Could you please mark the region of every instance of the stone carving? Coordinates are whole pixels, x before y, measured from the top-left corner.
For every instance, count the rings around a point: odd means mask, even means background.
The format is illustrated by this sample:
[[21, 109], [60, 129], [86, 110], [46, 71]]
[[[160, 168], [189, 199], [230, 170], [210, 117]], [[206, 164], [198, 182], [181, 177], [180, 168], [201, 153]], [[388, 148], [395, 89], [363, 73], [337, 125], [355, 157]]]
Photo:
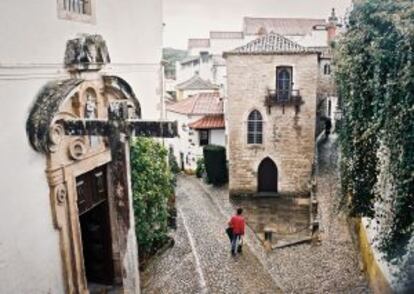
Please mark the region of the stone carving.
[[110, 63], [110, 59], [107, 47], [105, 42], [101, 35], [84, 35], [80, 37], [68, 41], [66, 46], [65, 59], [64, 61], [66, 66], [69, 70], [100, 70], [104, 64]]
[[[86, 92], [85, 96], [86, 96], [85, 108], [85, 112], [84, 115], [85, 119], [95, 119], [98, 117], [97, 110], [97, 97], [95, 92], [93, 89], [89, 88]], [[91, 148], [98, 146], [99, 144], [99, 138], [95, 136], [89, 136], [89, 140]]]
[[57, 186], [55, 190], [55, 194], [58, 206], [59, 205], [64, 205], [66, 198], [67, 194], [67, 190], [65, 185], [64, 184], [60, 184], [62, 185]]
[[50, 141], [49, 150], [52, 152], [56, 152], [59, 147], [60, 142], [61, 142], [64, 135], [64, 130], [61, 124], [55, 124], [50, 127], [49, 136]]
[[72, 159], [77, 160], [81, 160], [84, 156], [86, 153], [86, 146], [82, 139], [75, 139], [69, 146], [69, 154]]

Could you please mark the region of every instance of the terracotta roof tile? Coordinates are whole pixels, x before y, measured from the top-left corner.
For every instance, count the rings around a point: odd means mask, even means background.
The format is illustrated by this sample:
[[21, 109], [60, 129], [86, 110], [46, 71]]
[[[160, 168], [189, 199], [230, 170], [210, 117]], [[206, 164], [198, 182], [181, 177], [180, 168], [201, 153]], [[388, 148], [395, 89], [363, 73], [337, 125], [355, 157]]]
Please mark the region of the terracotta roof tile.
[[192, 78], [177, 85], [176, 84], [176, 89], [181, 90], [217, 90], [218, 86], [208, 81], [203, 80], [200, 76], [196, 74]]
[[224, 115], [208, 115], [190, 124], [189, 125], [190, 128], [195, 129], [224, 129], [225, 127]]
[[220, 93], [200, 93], [196, 95], [177, 102], [169, 105], [167, 105], [167, 111], [183, 114], [190, 115], [214, 115], [223, 114], [224, 111], [223, 106], [223, 101], [220, 97]]
[[229, 52], [226, 52], [225, 55], [232, 54], [261, 54], [284, 53], [297, 53], [310, 52], [314, 53], [314, 51], [308, 49], [291, 40], [284, 37], [278, 34], [270, 33], [248, 43], [247, 44]]
[[272, 32], [283, 35], [304, 35], [308, 34], [312, 32], [314, 26], [318, 25], [325, 24], [325, 19], [317, 19], [295, 18], [258, 18], [244, 17], [244, 35], [257, 35], [261, 33], [268, 33]]

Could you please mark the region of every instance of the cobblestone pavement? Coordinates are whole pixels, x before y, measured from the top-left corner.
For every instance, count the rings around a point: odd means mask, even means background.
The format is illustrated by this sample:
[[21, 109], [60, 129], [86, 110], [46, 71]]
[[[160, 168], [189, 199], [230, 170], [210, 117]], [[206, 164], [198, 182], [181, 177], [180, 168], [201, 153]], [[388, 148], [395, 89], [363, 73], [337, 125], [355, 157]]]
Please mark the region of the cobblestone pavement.
[[224, 230], [229, 219], [219, 211], [197, 180], [193, 177], [180, 177], [178, 181], [177, 195], [178, 221], [178, 229], [175, 236], [176, 244], [148, 267], [143, 276], [144, 286], [143, 293], [259, 293], [281, 293], [270, 275], [248, 247], [244, 246], [243, 254], [236, 257], [231, 257], [229, 240]]
[[[339, 210], [340, 199], [338, 191], [338, 180], [335, 135], [328, 140], [324, 140], [319, 144], [318, 153], [317, 181], [318, 185], [317, 197], [319, 202], [318, 214], [321, 229], [320, 238], [320, 244], [303, 244], [275, 250], [269, 253], [265, 253], [259, 241], [250, 233], [246, 239], [253, 251], [265, 265], [284, 293], [371, 293], [364, 274], [360, 269], [359, 257], [351, 236], [345, 214]], [[212, 199], [224, 214], [230, 215], [234, 209], [228, 199], [228, 191], [224, 188], [216, 188], [200, 183], [210, 194]]]
[[318, 215], [321, 229], [319, 244], [303, 244], [275, 250], [268, 254], [249, 227], [245, 238], [247, 247], [244, 255], [234, 260], [230, 257], [227, 238], [223, 232], [226, 220], [235, 210], [229, 200], [227, 188], [214, 188], [193, 177], [180, 177], [178, 182], [177, 203], [180, 215], [175, 247], [165, 254], [151, 266], [151, 276], [155, 276], [143, 293], [279, 293], [278, 287], [285, 293], [371, 293], [360, 267], [358, 253], [353, 243], [344, 213], [339, 209], [340, 199], [338, 195], [338, 177], [336, 165], [336, 146], [334, 137], [319, 143], [317, 176], [319, 209]]

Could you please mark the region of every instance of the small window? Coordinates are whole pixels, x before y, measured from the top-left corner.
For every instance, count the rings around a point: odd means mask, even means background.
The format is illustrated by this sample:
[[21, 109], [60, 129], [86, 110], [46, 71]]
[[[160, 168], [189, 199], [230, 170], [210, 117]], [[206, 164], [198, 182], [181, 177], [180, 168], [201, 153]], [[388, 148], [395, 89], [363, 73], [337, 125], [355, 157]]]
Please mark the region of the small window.
[[58, 14], [59, 18], [64, 19], [83, 22], [94, 23], [95, 21], [95, 14], [94, 8], [95, 0], [58, 0]]
[[280, 100], [289, 100], [292, 86], [292, 67], [277, 67], [276, 70], [276, 85], [277, 99]]
[[247, 129], [248, 127], [247, 138], [248, 144], [262, 144], [263, 140], [263, 121], [262, 116], [260, 112], [256, 110], [254, 110], [249, 114], [248, 119], [248, 124]]
[[199, 133], [199, 144], [200, 146], [204, 146], [209, 144], [209, 130], [200, 130]]
[[330, 75], [331, 73], [331, 69], [330, 64], [325, 64], [324, 67], [324, 74], [326, 75]]
[[63, 9], [69, 12], [80, 14], [86, 14], [91, 15], [91, 5], [90, 0], [63, 0]]

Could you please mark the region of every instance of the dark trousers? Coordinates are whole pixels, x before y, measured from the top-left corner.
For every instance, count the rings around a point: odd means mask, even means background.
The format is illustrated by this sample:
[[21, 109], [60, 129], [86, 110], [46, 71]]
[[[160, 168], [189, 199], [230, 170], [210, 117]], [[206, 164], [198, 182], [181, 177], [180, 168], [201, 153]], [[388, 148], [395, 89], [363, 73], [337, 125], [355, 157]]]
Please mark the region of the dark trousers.
[[241, 235], [239, 234], [233, 234], [231, 242], [231, 250], [234, 255], [237, 251], [237, 247], [240, 241]]

